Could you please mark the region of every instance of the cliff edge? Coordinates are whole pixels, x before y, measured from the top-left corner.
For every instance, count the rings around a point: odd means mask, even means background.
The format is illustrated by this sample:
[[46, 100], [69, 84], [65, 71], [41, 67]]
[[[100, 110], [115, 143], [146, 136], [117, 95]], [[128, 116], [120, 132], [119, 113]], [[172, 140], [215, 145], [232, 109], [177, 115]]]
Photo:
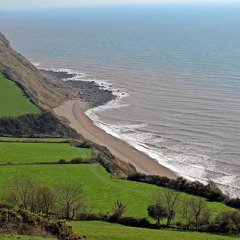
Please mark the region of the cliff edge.
[[69, 86], [65, 86], [55, 79], [50, 77], [43, 76], [37, 68], [29, 61], [24, 57], [11, 48], [10, 43], [2, 33], [0, 33], [0, 71], [7, 77], [13, 81], [22, 88], [26, 95], [37, 105], [44, 109], [53, 108], [57, 106], [66, 100], [70, 99], [74, 96], [76, 89], [74, 89]]

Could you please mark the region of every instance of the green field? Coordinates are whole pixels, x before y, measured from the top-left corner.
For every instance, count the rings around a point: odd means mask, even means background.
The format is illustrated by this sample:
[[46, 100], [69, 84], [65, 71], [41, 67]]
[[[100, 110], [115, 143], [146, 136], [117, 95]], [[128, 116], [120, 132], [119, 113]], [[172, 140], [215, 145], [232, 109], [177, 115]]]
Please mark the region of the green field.
[[24, 95], [23, 91], [13, 82], [4, 77], [2, 73], [0, 71], [0, 117], [7, 116], [18, 116], [31, 113], [32, 114], [36, 114], [40, 113], [40, 111], [35, 105], [30, 102], [28, 98]]
[[0, 164], [9, 164], [9, 163], [13, 164], [36, 163], [40, 162], [42, 163], [51, 162], [55, 162], [61, 159], [70, 160], [76, 157], [80, 157], [88, 159], [92, 157], [91, 149], [87, 148], [81, 148], [70, 146], [70, 143], [35, 143], [13, 142], [0, 142], [0, 148], [1, 152], [0, 157]]
[[[118, 200], [127, 205], [125, 216], [147, 217], [147, 206], [153, 202], [153, 194], [164, 189], [153, 185], [152, 185], [113, 178], [109, 173], [107, 173], [103, 167], [97, 164], [81, 164], [79, 165], [50, 165], [4, 166], [0, 166], [0, 192], [8, 184], [10, 180], [16, 176], [26, 175], [41, 183], [48, 183], [52, 185], [68, 183], [71, 184], [81, 184], [83, 191], [85, 200], [89, 211], [102, 212], [104, 213], [111, 212], [115, 202]], [[216, 213], [221, 210], [229, 210], [230, 208], [221, 203], [212, 202], [208, 202], [208, 206]], [[186, 197], [186, 194], [182, 193], [182, 197]]]
[[0, 240], [52, 240], [52, 238], [45, 238], [30, 236], [14, 235], [0, 235]]
[[105, 239], [114, 240], [229, 240], [240, 239], [236, 235], [235, 237], [204, 233], [192, 232], [185, 232], [170, 230], [155, 230], [139, 228], [128, 227], [117, 224], [112, 224], [103, 222], [93, 221], [82, 221], [80, 222], [69, 222], [69, 224], [73, 226], [74, 231], [75, 231], [81, 235], [86, 235], [88, 240], [107, 240]]

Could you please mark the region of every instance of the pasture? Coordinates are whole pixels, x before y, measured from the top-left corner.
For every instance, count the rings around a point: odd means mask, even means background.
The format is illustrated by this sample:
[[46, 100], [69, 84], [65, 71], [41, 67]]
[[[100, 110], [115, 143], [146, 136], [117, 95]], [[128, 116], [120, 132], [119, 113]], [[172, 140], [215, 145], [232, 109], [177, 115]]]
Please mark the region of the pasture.
[[150, 229], [138, 228], [124, 226], [117, 224], [113, 224], [104, 222], [94, 221], [81, 221], [79, 222], [68, 222], [68, 224], [73, 226], [73, 230], [81, 235], [86, 235], [88, 240], [104, 240], [108, 239], [115, 240], [147, 240], [145, 239], [154, 240], [233, 240], [240, 238], [236, 236], [227, 236], [214, 234], [194, 232], [179, 231], [173, 230], [154, 230]]
[[[1, 166], [0, 169], [0, 194], [4, 194], [4, 190], [11, 180], [12, 179], [17, 176], [28, 176], [37, 182], [42, 183], [47, 183], [51, 185], [66, 184], [79, 184], [83, 190], [83, 197], [86, 203], [88, 211], [106, 213], [111, 212], [116, 201], [120, 201], [127, 206], [126, 209], [125, 216], [143, 217], [147, 217], [147, 208], [154, 200], [153, 195], [158, 192], [161, 193], [165, 189], [153, 185], [118, 179], [113, 177], [101, 166], [97, 164], [62, 164], [53, 164], [49, 165], [23, 165]], [[222, 210], [230, 210], [231, 208], [224, 205], [224, 204], [216, 202], [207, 202], [208, 206], [213, 212], [215, 214]], [[181, 199], [188, 195], [184, 193], [181, 193]], [[178, 213], [175, 220], [179, 219]]]
[[24, 94], [22, 90], [13, 82], [8, 79], [1, 73], [0, 74], [0, 117], [13, 117], [28, 114], [38, 114], [42, 112], [32, 103], [30, 101]]
[[54, 142], [20, 142], [22, 141], [17, 142], [11, 141], [14, 139], [10, 139], [9, 142], [0, 142], [0, 148], [1, 152], [0, 157], [0, 164], [24, 164], [39, 163], [43, 163], [56, 162], [61, 159], [70, 160], [74, 158], [80, 157], [84, 159], [88, 159], [92, 157], [91, 149], [87, 148], [80, 148], [72, 146], [68, 143]]

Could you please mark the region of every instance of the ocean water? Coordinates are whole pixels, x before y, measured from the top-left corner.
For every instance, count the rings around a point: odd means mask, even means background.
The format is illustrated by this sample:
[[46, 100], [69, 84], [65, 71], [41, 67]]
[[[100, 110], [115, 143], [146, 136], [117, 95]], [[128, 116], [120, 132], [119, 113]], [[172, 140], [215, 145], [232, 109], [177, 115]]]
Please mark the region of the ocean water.
[[86, 7], [71, 9], [48, 9], [8, 12], [0, 11], [0, 29], [9, 39], [13, 47], [28, 58], [39, 67], [55, 69], [65, 69], [79, 73], [75, 80], [94, 80], [114, 91], [118, 98], [104, 106], [89, 110], [85, 113], [91, 117], [95, 124], [109, 133], [126, 141], [130, 144], [186, 178], [199, 180], [204, 182], [213, 181], [225, 192], [235, 197], [240, 197], [240, 53], [240, 4], [160, 4], [158, 5], [147, 5]]

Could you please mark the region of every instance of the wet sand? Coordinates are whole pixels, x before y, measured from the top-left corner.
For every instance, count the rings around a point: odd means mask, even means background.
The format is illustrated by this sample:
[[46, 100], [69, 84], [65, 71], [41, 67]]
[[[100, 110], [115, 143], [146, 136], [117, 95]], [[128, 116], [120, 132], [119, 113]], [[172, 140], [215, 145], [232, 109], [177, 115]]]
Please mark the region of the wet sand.
[[97, 144], [105, 146], [109, 149], [111, 153], [121, 160], [130, 163], [136, 167], [137, 171], [150, 175], [157, 175], [166, 176], [170, 178], [176, 178], [177, 174], [165, 167], [160, 165], [158, 162], [141, 152], [132, 147], [128, 144], [120, 139], [116, 138], [94, 125], [91, 119], [83, 112], [89, 108], [89, 106], [87, 103], [80, 100], [72, 100], [64, 102], [61, 106], [54, 109], [55, 114], [60, 117], [65, 117], [68, 121], [70, 126], [83, 136], [85, 138]]

